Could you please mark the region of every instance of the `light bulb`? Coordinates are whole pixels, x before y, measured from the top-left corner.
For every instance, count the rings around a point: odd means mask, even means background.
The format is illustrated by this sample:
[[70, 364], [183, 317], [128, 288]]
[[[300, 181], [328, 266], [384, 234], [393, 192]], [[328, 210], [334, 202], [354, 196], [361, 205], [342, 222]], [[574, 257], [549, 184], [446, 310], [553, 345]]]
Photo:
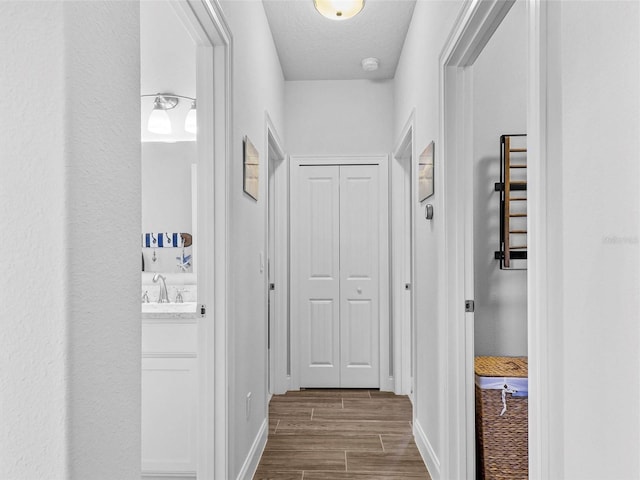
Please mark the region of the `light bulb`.
[[187, 132], [195, 134], [197, 133], [197, 116], [196, 103], [197, 102], [193, 101], [190, 109], [185, 119], [184, 130]]
[[160, 134], [171, 134], [172, 130], [171, 123], [168, 115], [165, 109], [164, 110], [157, 100], [154, 104], [154, 108], [149, 117], [147, 128], [149, 132]]

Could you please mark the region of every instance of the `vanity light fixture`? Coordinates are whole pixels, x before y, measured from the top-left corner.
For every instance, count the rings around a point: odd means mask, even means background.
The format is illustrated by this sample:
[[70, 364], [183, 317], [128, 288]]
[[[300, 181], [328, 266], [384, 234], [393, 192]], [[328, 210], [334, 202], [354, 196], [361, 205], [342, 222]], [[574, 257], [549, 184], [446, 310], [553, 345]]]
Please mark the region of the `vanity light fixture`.
[[314, 0], [314, 5], [318, 12], [327, 18], [334, 20], [345, 20], [353, 17], [359, 13], [364, 7], [364, 0]]
[[197, 119], [196, 100], [193, 100], [189, 111], [185, 119], [184, 130], [190, 133], [197, 134]]
[[171, 134], [172, 130], [171, 123], [167, 111], [176, 107], [179, 101], [177, 97], [166, 95], [159, 95], [155, 97], [153, 109], [149, 117], [147, 125], [148, 131], [159, 134]]
[[148, 131], [153, 133], [167, 135], [172, 134], [172, 125], [167, 111], [175, 108], [179, 103], [180, 99], [192, 100], [191, 108], [185, 119], [184, 130], [190, 133], [196, 133], [197, 124], [196, 119], [196, 99], [191, 97], [167, 93], [158, 93], [156, 94], [145, 94], [140, 97], [155, 97], [153, 109], [149, 117], [147, 124]]

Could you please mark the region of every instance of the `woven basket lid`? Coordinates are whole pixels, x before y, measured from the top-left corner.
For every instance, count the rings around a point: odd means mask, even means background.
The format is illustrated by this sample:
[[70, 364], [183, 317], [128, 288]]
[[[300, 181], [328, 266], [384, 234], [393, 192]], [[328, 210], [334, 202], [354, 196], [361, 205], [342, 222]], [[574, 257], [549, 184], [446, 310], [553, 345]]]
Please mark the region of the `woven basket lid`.
[[505, 357], [483, 356], [475, 357], [475, 371], [476, 375], [484, 377], [528, 377], [528, 368], [527, 357]]

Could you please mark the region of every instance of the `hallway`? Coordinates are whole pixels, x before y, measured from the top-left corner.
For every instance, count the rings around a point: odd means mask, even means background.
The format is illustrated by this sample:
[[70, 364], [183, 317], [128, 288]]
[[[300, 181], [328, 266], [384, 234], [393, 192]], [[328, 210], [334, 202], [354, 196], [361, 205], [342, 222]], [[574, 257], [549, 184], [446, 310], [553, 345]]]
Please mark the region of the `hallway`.
[[269, 439], [253, 480], [344, 480], [348, 479], [377, 480], [430, 479], [412, 436], [411, 421], [411, 404], [407, 397], [376, 390], [353, 390], [309, 389], [273, 396], [269, 408]]

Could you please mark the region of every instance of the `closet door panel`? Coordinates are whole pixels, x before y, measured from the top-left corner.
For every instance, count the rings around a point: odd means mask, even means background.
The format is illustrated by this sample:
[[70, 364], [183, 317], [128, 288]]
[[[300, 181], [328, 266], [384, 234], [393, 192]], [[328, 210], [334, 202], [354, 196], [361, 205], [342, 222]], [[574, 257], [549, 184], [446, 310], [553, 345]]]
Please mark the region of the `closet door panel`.
[[292, 322], [297, 322], [299, 330], [300, 387], [340, 387], [340, 336], [339, 297], [340, 293], [339, 206], [339, 166], [299, 166], [297, 174], [296, 190], [292, 199], [292, 264], [296, 266], [292, 280], [297, 291]]
[[379, 386], [379, 221], [379, 182], [377, 165], [340, 166], [340, 315], [341, 337], [341, 387], [363, 387], [374, 388]]

